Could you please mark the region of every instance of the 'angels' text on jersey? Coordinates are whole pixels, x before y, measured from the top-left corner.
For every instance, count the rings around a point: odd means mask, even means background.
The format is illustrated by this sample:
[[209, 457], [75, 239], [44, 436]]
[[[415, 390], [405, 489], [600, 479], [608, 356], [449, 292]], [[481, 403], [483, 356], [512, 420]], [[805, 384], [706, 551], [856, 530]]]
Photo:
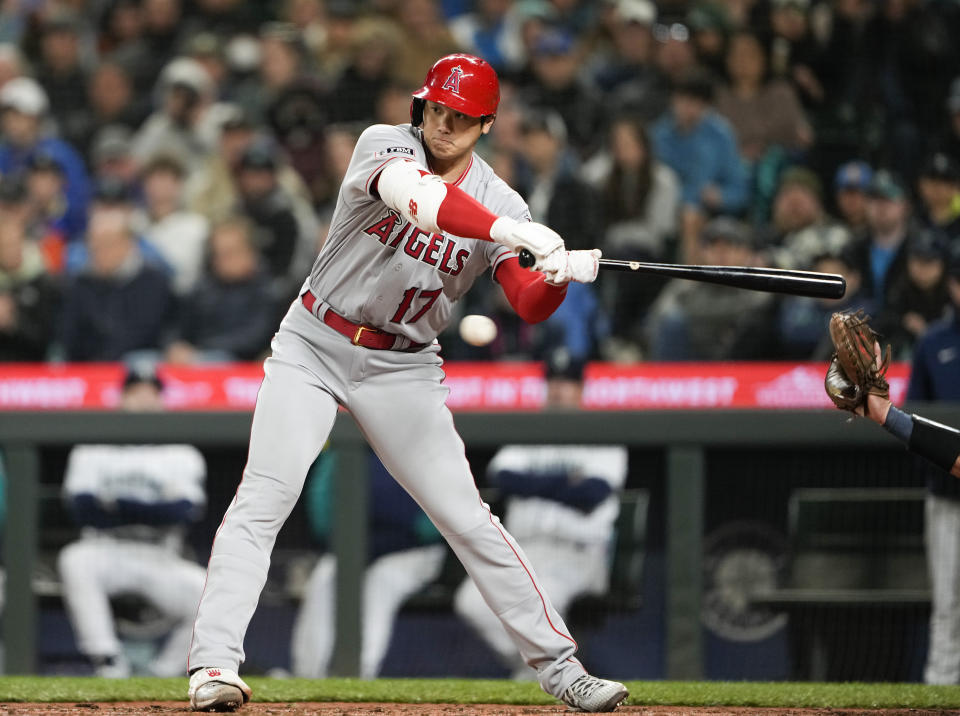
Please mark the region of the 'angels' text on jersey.
[[391, 248], [397, 248], [403, 242], [403, 250], [407, 255], [437, 268], [441, 272], [454, 276], [458, 275], [463, 269], [466, 261], [470, 255], [470, 249], [460, 248], [455, 240], [443, 234], [437, 233], [428, 233], [408, 222], [401, 223], [402, 219], [397, 211], [390, 209], [386, 216], [364, 229], [364, 233], [376, 238], [383, 244]]

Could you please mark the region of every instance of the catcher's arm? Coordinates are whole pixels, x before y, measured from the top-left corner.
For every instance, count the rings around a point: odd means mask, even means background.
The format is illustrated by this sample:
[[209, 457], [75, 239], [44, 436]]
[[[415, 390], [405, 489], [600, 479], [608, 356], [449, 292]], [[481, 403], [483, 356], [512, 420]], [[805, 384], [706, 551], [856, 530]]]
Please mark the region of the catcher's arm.
[[[868, 399], [869, 403], [868, 416], [906, 444], [911, 451], [929, 460], [954, 476], [960, 478], [960, 431], [914, 414], [907, 414], [881, 398], [871, 395]], [[878, 417], [883, 412], [883, 419]]]
[[[864, 414], [906, 444], [911, 451], [927, 459], [956, 477], [960, 477], [960, 431], [914, 414], [908, 414], [898, 409], [884, 396], [868, 393], [865, 406], [859, 406], [853, 411], [860, 416]], [[877, 360], [880, 360], [881, 350], [878, 342], [875, 347]]]

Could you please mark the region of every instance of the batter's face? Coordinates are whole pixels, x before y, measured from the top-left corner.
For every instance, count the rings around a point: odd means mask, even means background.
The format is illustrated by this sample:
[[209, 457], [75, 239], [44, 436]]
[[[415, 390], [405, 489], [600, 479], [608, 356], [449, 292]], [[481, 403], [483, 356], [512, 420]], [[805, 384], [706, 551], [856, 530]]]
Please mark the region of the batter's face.
[[437, 103], [429, 101], [425, 104], [422, 125], [424, 140], [432, 156], [444, 162], [455, 162], [471, 152], [481, 136], [489, 132], [493, 121], [482, 122], [480, 118], [469, 116]]

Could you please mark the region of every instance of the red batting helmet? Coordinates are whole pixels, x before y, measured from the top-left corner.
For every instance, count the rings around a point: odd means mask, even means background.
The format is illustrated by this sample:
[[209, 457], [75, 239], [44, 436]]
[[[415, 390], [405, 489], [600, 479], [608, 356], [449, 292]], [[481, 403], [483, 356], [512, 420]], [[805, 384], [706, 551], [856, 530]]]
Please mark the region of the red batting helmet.
[[446, 56], [438, 60], [428, 72], [423, 87], [414, 93], [411, 108], [411, 120], [415, 127], [422, 123], [424, 105], [427, 100], [432, 101], [472, 117], [483, 117], [495, 115], [499, 101], [499, 83], [495, 70], [483, 59], [467, 54], [456, 53]]

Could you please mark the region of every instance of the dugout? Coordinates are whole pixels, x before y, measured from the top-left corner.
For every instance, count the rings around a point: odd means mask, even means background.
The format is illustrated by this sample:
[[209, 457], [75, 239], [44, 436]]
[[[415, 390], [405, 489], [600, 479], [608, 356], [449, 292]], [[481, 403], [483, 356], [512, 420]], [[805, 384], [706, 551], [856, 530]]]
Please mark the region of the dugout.
[[[793, 490], [844, 486], [861, 489], [917, 487], [908, 452], [884, 431], [835, 411], [714, 411], [497, 413], [457, 413], [456, 420], [478, 474], [482, 463], [502, 442], [623, 442], [631, 448], [628, 488], [649, 490], [649, 509], [639, 604], [582, 629], [583, 650], [606, 656], [597, 666], [617, 678], [791, 678], [781, 611], [758, 612], [751, 607], [758, 584], [781, 586], [786, 563], [774, 535], [788, 535], [788, 499]], [[34, 673], [41, 639], [40, 600], [34, 586], [46, 516], [38, 510], [41, 490], [52, 486], [44, 475], [75, 442], [149, 442], [194, 442], [212, 459], [209, 517], [198, 529], [195, 543], [208, 546], [242, 467], [250, 415], [234, 413], [131, 414], [105, 413], [8, 413], [0, 415], [0, 435], [10, 476], [9, 514], [4, 541], [4, 560], [8, 575], [3, 629], [8, 673]], [[365, 510], [360, 480], [345, 480], [335, 527], [335, 547], [345, 564], [358, 564], [365, 537], [352, 516]], [[356, 592], [360, 571], [347, 569], [340, 588], [344, 637], [338, 652], [338, 673], [351, 674], [357, 655], [348, 635], [359, 627]], [[333, 437], [344, 451], [344, 475], [364, 468], [366, 447], [350, 420], [338, 420]], [[270, 604], [277, 592], [266, 592], [262, 620], [251, 626], [250, 639], [273, 640], [284, 626]], [[933, 405], [915, 408], [934, 419], [960, 425], [957, 407]], [[923, 652], [923, 616], [912, 618], [916, 633], [905, 648]], [[288, 549], [297, 540], [295, 516], [281, 534], [278, 550]], [[449, 624], [438, 617], [431, 637], [443, 648]], [[411, 623], [405, 627], [422, 639], [424, 623]], [[731, 525], [760, 525], [766, 530], [730, 529]], [[720, 618], [706, 616], [705, 609], [718, 606]]]

